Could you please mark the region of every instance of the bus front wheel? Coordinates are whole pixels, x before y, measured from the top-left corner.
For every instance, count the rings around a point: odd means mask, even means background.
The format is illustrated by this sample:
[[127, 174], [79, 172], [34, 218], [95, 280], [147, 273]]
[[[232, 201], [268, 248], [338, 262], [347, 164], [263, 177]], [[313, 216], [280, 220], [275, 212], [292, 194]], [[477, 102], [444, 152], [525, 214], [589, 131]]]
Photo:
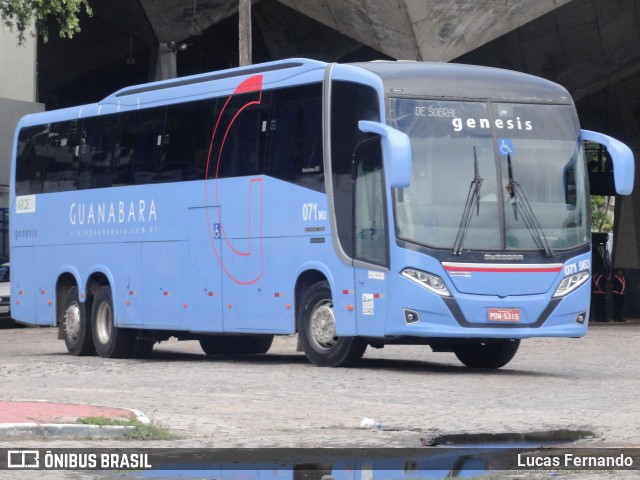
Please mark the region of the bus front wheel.
[[78, 288], [74, 286], [67, 291], [64, 303], [63, 314], [64, 339], [67, 350], [71, 355], [82, 356], [91, 355], [95, 353], [95, 349], [93, 343], [90, 322], [87, 317], [87, 311], [91, 312], [91, 302], [89, 296], [84, 303], [80, 302]]
[[336, 332], [336, 321], [334, 313], [331, 290], [327, 282], [323, 281], [315, 284], [305, 292], [302, 301], [300, 311], [299, 336], [302, 347], [307, 358], [315, 365], [332, 367], [349, 366], [359, 361], [366, 349], [367, 344], [363, 339], [356, 337], [339, 337]]
[[502, 367], [511, 361], [515, 355], [520, 345], [520, 340], [499, 340], [501, 341], [481, 342], [470, 342], [458, 345], [454, 349], [454, 353], [461, 362], [468, 367], [475, 368], [496, 369]]
[[91, 322], [94, 346], [97, 352], [101, 357], [108, 358], [121, 358], [130, 356], [132, 352], [133, 344], [135, 340], [135, 331], [116, 327], [114, 321], [114, 313], [112, 295], [111, 290], [109, 286], [101, 286], [96, 290], [92, 308]]

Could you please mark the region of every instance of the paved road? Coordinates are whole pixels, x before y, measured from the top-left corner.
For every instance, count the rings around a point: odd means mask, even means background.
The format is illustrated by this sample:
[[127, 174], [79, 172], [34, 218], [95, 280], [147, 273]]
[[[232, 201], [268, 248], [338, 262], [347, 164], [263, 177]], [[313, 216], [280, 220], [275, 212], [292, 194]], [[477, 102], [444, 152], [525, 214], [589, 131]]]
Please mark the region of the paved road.
[[[67, 355], [63, 342], [57, 340], [55, 329], [0, 329], [0, 400], [48, 400], [140, 409], [156, 423], [169, 428], [180, 438], [168, 442], [174, 447], [244, 447], [391, 446], [420, 447], [420, 436], [449, 433], [520, 432], [566, 429], [590, 430], [597, 436], [586, 443], [591, 446], [640, 446], [640, 432], [637, 427], [640, 368], [640, 323], [620, 325], [596, 325], [583, 339], [535, 339], [524, 341], [513, 362], [498, 371], [474, 371], [462, 366], [451, 353], [432, 353], [428, 347], [399, 346], [368, 350], [359, 368], [329, 369], [311, 366], [302, 354], [295, 351], [295, 337], [277, 337], [269, 355], [228, 359], [204, 356], [197, 342], [168, 341], [156, 346], [152, 357], [144, 360], [115, 360]], [[167, 446], [167, 442], [132, 443], [121, 440], [101, 440], [99, 446]], [[60, 440], [49, 447], [88, 447], [88, 441]], [[382, 424], [382, 430], [369, 430], [358, 427], [365, 416]], [[21, 442], [22, 447], [43, 445], [35, 439]], [[0, 439], [0, 447], [14, 448], [9, 441]]]

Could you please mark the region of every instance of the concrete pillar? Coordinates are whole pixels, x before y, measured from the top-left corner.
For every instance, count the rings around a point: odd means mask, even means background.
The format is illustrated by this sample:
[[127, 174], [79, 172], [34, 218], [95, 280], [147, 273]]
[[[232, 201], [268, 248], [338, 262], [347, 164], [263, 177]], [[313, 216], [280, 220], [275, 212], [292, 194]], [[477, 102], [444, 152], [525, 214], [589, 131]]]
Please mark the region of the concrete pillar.
[[164, 80], [174, 78], [177, 76], [177, 66], [176, 55], [179, 48], [172, 42], [168, 43], [164, 43], [160, 44], [158, 50], [155, 80]]
[[239, 66], [252, 65], [252, 29], [251, 8], [252, 10], [251, 0], [239, 0]]

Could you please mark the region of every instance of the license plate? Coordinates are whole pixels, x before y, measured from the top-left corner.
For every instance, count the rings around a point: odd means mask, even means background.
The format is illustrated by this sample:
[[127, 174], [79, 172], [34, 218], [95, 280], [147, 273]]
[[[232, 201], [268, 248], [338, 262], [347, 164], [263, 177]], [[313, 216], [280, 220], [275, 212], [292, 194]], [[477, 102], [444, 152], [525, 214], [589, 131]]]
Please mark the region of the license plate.
[[10, 307], [8, 306], [0, 306], [0, 313], [9, 313], [10, 309]]
[[516, 322], [520, 321], [520, 308], [488, 308], [488, 318], [490, 321], [505, 322]]

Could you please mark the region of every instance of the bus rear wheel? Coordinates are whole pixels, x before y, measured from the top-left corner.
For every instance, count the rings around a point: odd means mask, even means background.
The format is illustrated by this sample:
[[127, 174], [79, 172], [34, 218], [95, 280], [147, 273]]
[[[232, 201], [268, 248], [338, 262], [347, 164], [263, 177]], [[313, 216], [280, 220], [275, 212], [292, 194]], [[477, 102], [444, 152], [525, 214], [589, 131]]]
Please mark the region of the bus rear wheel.
[[244, 347], [244, 354], [264, 354], [268, 352], [272, 345], [274, 337], [273, 335], [250, 335], [246, 337], [246, 341]]
[[114, 313], [112, 295], [111, 290], [109, 286], [100, 286], [95, 294], [92, 309], [91, 322], [94, 346], [97, 352], [101, 357], [108, 358], [121, 358], [130, 356], [132, 352], [133, 344], [135, 340], [135, 330], [125, 329], [116, 327], [114, 321]]
[[315, 284], [305, 292], [301, 303], [299, 325], [299, 337], [304, 353], [311, 362], [319, 366], [341, 367], [350, 366], [360, 360], [366, 349], [367, 344], [363, 339], [356, 337], [339, 337], [336, 332], [336, 325], [331, 290], [327, 282], [323, 281]]
[[454, 353], [461, 362], [468, 367], [475, 368], [496, 369], [504, 366], [511, 361], [517, 352], [520, 344], [520, 340], [498, 340], [500, 341], [482, 342], [470, 342], [458, 345], [454, 349]]
[[70, 354], [78, 356], [83, 356], [95, 354], [95, 349], [93, 343], [90, 322], [87, 317], [87, 311], [91, 312], [91, 302], [89, 296], [84, 303], [80, 302], [78, 288], [74, 286], [67, 291], [64, 303], [63, 310], [63, 324], [65, 345]]

